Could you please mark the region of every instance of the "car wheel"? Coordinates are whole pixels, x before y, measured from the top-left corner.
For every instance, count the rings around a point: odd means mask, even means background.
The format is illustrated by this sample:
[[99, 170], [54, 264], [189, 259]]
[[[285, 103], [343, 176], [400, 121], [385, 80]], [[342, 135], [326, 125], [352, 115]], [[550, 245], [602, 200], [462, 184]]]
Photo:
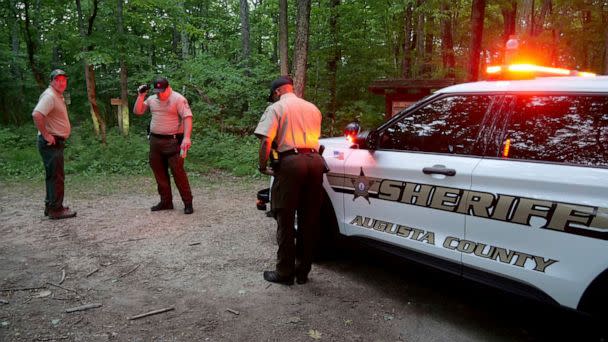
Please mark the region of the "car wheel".
[[591, 283], [583, 296], [579, 309], [584, 312], [591, 314], [595, 318], [604, 321], [608, 320], [608, 293], [606, 290], [608, 287], [608, 270], [606, 270]]

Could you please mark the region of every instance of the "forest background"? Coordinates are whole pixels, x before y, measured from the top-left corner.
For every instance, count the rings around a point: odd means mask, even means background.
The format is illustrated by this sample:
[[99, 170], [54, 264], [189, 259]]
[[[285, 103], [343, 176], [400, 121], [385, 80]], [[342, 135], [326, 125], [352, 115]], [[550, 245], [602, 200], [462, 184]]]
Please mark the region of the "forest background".
[[[518, 35], [520, 58], [542, 64], [608, 74], [608, 1], [586, 0], [182, 0], [0, 0], [0, 180], [41, 179], [44, 173], [35, 144], [36, 130], [30, 117], [39, 95], [48, 86], [50, 70], [62, 67], [70, 76], [66, 95], [73, 131], [66, 150], [66, 173], [88, 176], [148, 174], [146, 129], [150, 116], [136, 117], [130, 113], [138, 85], [148, 83], [157, 75], [166, 76], [174, 89], [188, 97], [194, 116], [193, 146], [188, 156], [187, 169], [196, 173], [221, 168], [237, 175], [256, 176], [258, 141], [251, 134], [266, 106], [270, 80], [287, 73], [294, 76], [298, 93], [318, 106], [324, 115], [323, 130], [325, 136], [338, 135], [346, 123], [357, 120], [365, 128], [372, 128], [384, 120], [384, 98], [368, 92], [368, 86], [377, 79], [454, 79], [458, 83], [479, 79], [486, 65], [502, 63], [505, 43], [511, 35]], [[119, 111], [111, 99], [121, 99], [129, 113]]]

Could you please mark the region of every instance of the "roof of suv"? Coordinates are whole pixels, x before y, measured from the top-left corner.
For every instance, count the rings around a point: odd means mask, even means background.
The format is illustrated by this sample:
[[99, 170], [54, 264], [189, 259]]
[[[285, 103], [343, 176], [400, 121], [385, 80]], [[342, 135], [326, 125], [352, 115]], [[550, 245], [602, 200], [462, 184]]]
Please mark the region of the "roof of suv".
[[447, 93], [507, 92], [551, 92], [602, 93], [608, 93], [608, 76], [584, 77], [543, 77], [527, 80], [512, 80], [484, 81], [454, 85], [437, 91], [438, 94]]

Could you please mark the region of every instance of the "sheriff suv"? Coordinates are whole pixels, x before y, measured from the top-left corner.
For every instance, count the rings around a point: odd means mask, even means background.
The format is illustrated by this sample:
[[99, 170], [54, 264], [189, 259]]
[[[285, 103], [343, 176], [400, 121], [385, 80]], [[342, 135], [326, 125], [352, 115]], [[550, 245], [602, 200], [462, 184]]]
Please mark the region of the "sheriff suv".
[[413, 260], [523, 295], [606, 317], [608, 309], [608, 77], [565, 76], [561, 77], [533, 77], [523, 80], [498, 80], [461, 84], [445, 88], [399, 113], [383, 125], [369, 132], [349, 132], [347, 137], [322, 139], [323, 155], [331, 171], [327, 173], [323, 184], [326, 195], [323, 224], [326, 233], [332, 231], [339, 237], [355, 238]]

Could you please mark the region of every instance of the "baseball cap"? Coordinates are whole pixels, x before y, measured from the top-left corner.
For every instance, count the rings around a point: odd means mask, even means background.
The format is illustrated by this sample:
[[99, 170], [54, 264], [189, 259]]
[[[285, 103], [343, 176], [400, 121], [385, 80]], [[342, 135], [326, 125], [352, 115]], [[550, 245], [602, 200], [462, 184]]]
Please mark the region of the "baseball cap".
[[157, 94], [166, 90], [165, 89], [169, 86], [169, 84], [168, 80], [164, 77], [159, 77], [154, 81], [153, 88], [153, 93], [156, 94]]
[[285, 75], [278, 78], [273, 81], [272, 82], [270, 88], [271, 88], [270, 93], [268, 100], [269, 102], [273, 102], [273, 95], [276, 90], [282, 86], [288, 84], [293, 85], [293, 81], [290, 76]]
[[54, 69], [50, 74], [50, 80], [52, 81], [58, 76], [63, 76], [68, 77], [67, 73], [63, 70], [59, 69]]

